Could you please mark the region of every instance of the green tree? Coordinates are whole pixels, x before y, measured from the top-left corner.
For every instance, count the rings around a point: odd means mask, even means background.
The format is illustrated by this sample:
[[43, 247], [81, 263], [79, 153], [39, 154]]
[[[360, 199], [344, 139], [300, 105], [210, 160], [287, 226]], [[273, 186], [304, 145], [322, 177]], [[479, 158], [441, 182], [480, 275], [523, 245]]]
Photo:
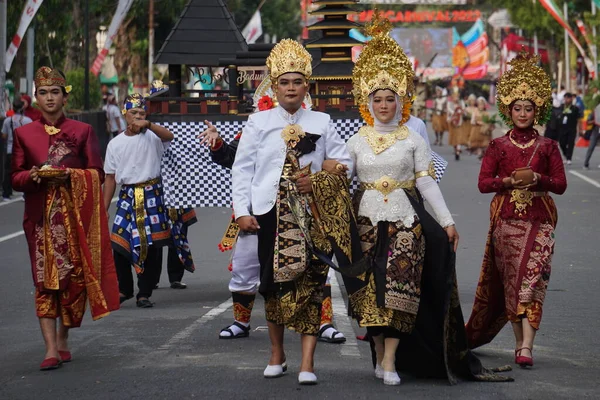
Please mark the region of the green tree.
[[[85, 81], [84, 72], [84, 68], [81, 67], [67, 72], [66, 77], [68, 84], [72, 86], [72, 91], [70, 92], [66, 108], [70, 111], [76, 111], [83, 110], [84, 106], [84, 79]], [[91, 74], [89, 87], [90, 105], [91, 109], [101, 108], [102, 97], [99, 79]]]

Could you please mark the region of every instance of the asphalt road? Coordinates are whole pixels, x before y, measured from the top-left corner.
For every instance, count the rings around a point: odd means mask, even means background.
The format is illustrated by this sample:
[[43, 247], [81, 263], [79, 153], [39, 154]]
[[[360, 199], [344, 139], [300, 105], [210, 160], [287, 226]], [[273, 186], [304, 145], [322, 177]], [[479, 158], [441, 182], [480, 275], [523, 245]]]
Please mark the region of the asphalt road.
[[[200, 221], [192, 227], [189, 234], [198, 270], [184, 277], [188, 290], [171, 290], [164, 270], [160, 288], [152, 296], [157, 305], [152, 309], [138, 309], [132, 300], [124, 303], [122, 309], [97, 322], [87, 316], [82, 328], [71, 331], [71, 345], [74, 361], [55, 371], [39, 372], [38, 366], [44, 356], [44, 348], [34, 309], [31, 275], [24, 237], [20, 234], [23, 205], [21, 201], [0, 204], [0, 399], [48, 399], [73, 398], [96, 399], [301, 399], [376, 398], [447, 399], [565, 399], [600, 398], [600, 366], [598, 345], [600, 290], [600, 241], [600, 169], [581, 171], [584, 149], [577, 149], [575, 161], [568, 174], [569, 187], [565, 195], [555, 197], [560, 212], [552, 276], [544, 310], [544, 317], [534, 351], [535, 367], [529, 370], [516, 369], [509, 373], [516, 381], [511, 383], [484, 383], [462, 382], [455, 386], [436, 380], [418, 380], [406, 375], [400, 387], [386, 387], [372, 375], [368, 345], [352, 338], [363, 331], [347, 320], [342, 291], [334, 287], [334, 305], [337, 326], [351, 339], [344, 345], [318, 344], [316, 356], [317, 387], [302, 387], [297, 384], [299, 360], [299, 336], [291, 332], [286, 333], [289, 373], [281, 379], [267, 380], [261, 376], [269, 357], [269, 346], [262, 301], [257, 301], [252, 321], [252, 333], [248, 339], [218, 340], [218, 331], [232, 320], [228, 288], [228, 253], [222, 253], [216, 248], [231, 212], [226, 209], [196, 209]], [[466, 317], [470, 313], [488, 227], [488, 207], [491, 196], [479, 194], [476, 186], [479, 164], [475, 157], [464, 156], [460, 162], [451, 161], [440, 187], [454, 216], [461, 238], [457, 264], [461, 300]], [[507, 326], [493, 343], [477, 351], [486, 366], [512, 365], [514, 343], [511, 331]], [[448, 146], [435, 149], [450, 160], [451, 150]], [[599, 154], [591, 164], [600, 164]]]

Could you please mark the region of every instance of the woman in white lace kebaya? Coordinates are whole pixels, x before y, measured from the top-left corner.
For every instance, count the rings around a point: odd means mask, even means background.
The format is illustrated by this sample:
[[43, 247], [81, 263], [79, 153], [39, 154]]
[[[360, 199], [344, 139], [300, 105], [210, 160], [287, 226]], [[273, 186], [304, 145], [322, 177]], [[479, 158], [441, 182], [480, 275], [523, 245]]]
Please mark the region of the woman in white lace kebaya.
[[396, 353], [402, 336], [413, 332], [420, 306], [422, 275], [426, 251], [426, 240], [420, 218], [413, 204], [419, 202], [419, 192], [432, 207], [439, 223], [456, 249], [458, 238], [453, 219], [430, 170], [431, 152], [423, 138], [404, 124], [409, 118], [410, 96], [414, 74], [410, 62], [402, 50], [382, 29], [365, 47], [354, 69], [353, 80], [356, 97], [366, 124], [346, 144], [353, 161], [355, 172], [361, 187], [355, 197], [355, 209], [362, 248], [370, 266], [362, 277], [350, 281], [350, 302], [353, 316], [361, 326], [366, 328], [374, 343], [376, 358], [375, 375], [389, 385], [400, 385], [400, 378], [396, 371]]

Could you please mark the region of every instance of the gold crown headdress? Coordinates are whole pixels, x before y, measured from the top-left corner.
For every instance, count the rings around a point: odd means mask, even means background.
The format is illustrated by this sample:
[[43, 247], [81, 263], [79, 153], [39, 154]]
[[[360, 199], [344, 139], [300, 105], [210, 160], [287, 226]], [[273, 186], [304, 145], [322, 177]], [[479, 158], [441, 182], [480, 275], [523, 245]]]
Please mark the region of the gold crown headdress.
[[531, 55], [522, 50], [520, 54], [508, 63], [512, 67], [502, 75], [498, 80], [497, 89], [497, 105], [503, 119], [507, 125], [512, 126], [514, 125], [511, 118], [510, 111], [510, 106], [514, 101], [521, 100], [530, 100], [536, 107], [535, 119], [537, 124], [544, 124], [549, 120], [552, 107], [552, 94], [550, 78], [546, 72], [537, 65], [540, 59], [539, 55]]
[[352, 79], [354, 88], [353, 92], [356, 102], [360, 108], [361, 114], [368, 124], [372, 125], [373, 118], [368, 110], [369, 96], [377, 90], [388, 89], [400, 96], [404, 105], [410, 105], [412, 94], [414, 90], [414, 74], [413, 65], [397, 42], [389, 34], [393, 26], [387, 18], [383, 18], [376, 8], [371, 22], [366, 26], [365, 31], [372, 38], [364, 47], [354, 67]]
[[58, 69], [54, 69], [46, 66], [42, 66], [37, 70], [35, 75], [34, 82], [36, 87], [47, 86], [57, 86], [65, 88], [66, 93], [70, 92], [72, 88], [71, 85], [66, 85], [66, 78]]
[[304, 47], [297, 41], [290, 39], [283, 39], [273, 47], [266, 61], [272, 83], [276, 83], [277, 79], [283, 74], [293, 72], [303, 74], [308, 80], [312, 74], [312, 57]]

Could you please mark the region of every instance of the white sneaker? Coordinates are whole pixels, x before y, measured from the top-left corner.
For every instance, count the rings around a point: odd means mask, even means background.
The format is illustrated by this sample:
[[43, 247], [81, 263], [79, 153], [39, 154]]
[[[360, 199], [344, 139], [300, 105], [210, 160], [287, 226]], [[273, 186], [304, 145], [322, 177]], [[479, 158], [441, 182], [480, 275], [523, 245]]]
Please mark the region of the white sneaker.
[[379, 364], [376, 364], [375, 371], [375, 377], [379, 379], [383, 379], [384, 377], [384, 371], [383, 367]]
[[298, 377], [298, 381], [300, 385], [315, 385], [318, 383], [317, 378], [315, 374], [311, 372], [301, 371], [303, 372], [300, 372]]
[[383, 381], [385, 385], [390, 385], [394, 386], [399, 385], [401, 384], [401, 380], [397, 372], [390, 372], [384, 371], [384, 381]]
[[571, 160], [567, 160], [566, 164], [568, 165], [572, 165], [572, 161]]

